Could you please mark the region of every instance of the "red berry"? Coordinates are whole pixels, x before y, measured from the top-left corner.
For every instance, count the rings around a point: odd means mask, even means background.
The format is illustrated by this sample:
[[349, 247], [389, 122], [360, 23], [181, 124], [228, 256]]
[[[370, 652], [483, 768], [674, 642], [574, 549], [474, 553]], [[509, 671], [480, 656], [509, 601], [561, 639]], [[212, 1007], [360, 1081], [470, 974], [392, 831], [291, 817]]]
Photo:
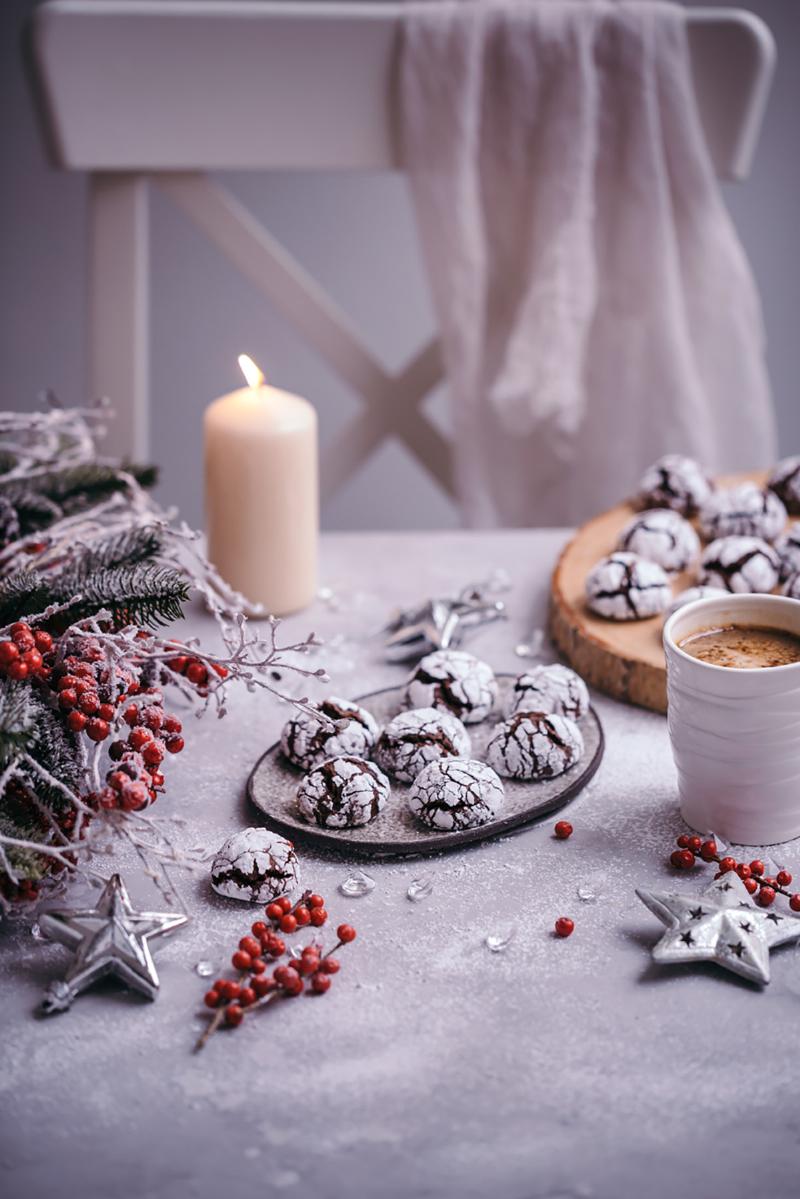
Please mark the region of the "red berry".
[[308, 925], [310, 921], [310, 913], [308, 908], [303, 905], [298, 905], [294, 911], [294, 916], [298, 927], [304, 927]]
[[691, 869], [695, 864], [696, 859], [692, 851], [688, 849], [678, 850], [677, 852], [679, 868], [686, 870]]
[[281, 917], [279, 924], [281, 931], [287, 934], [295, 932], [298, 926], [298, 922], [294, 914], [288, 913]]
[[70, 674], [64, 674], [59, 680], [56, 687], [56, 691], [71, 690], [75, 690], [79, 681], [77, 676]]
[[269, 926], [264, 921], [256, 921], [251, 927], [252, 934], [261, 941], [265, 937], [269, 936], [270, 932]]
[[275, 983], [281, 987], [285, 987], [294, 979], [298, 977], [296, 970], [287, 965], [283, 965], [276, 968], [273, 975]]
[[92, 718], [88, 723], [86, 730], [88, 737], [95, 742], [101, 742], [109, 736], [110, 731], [110, 727], [108, 722], [102, 719], [96, 718]]
[[327, 974], [318, 973], [313, 976], [311, 983], [311, 988], [314, 993], [323, 994], [330, 988], [331, 980]]
[[50, 633], [44, 630], [38, 630], [34, 632], [34, 640], [36, 648], [42, 653], [46, 653], [52, 650], [53, 644], [53, 639]]
[[307, 903], [310, 908], [322, 908], [325, 904], [324, 898], [320, 895], [312, 892], [308, 897]]
[[10, 662], [7, 668], [7, 673], [10, 678], [17, 681], [21, 681], [27, 678], [29, 672], [27, 664], [23, 661], [19, 659]]
[[759, 876], [763, 875], [765, 867], [761, 860], [756, 859], [750, 862], [750, 868], [753, 875]]
[[139, 724], [139, 707], [134, 704], [129, 704], [125, 709], [123, 713], [123, 718], [130, 727], [134, 727]]
[[277, 958], [285, 954], [286, 948], [285, 942], [281, 938], [273, 937], [270, 941], [267, 950], [270, 957]]
[[17, 660], [20, 655], [19, 649], [13, 641], [5, 640], [0, 643], [0, 666], [7, 667], [13, 661]]
[[201, 686], [206, 684], [208, 680], [208, 673], [207, 669], [203, 663], [197, 660], [192, 660], [188, 665], [184, 673], [189, 682], [196, 686]]
[[204, 996], [204, 1002], [207, 1007], [212, 1008], [218, 1007], [220, 1002], [220, 993], [214, 989], [210, 989]]
[[800, 893], [796, 893], [791, 896], [789, 901], [789, 905], [792, 911], [800, 912]]
[[148, 790], [144, 784], [140, 782], [129, 782], [123, 787], [121, 794], [123, 809], [130, 811], [139, 810], [147, 805], [149, 795]]
[[683, 849], [688, 848], [690, 839], [688, 834], [681, 834], [676, 839], [676, 843], [678, 847]]
[[338, 972], [340, 968], [340, 964], [338, 960], [332, 957], [324, 957], [320, 963], [320, 969], [323, 973], [330, 974], [334, 974]]
[[244, 1007], [250, 1006], [256, 1002], [257, 995], [254, 989], [248, 985], [242, 988], [239, 999], [240, 1004]]
[[726, 856], [721, 859], [719, 865], [719, 869], [722, 874], [736, 870], [737, 864], [734, 858]]
[[777, 883], [782, 887], [788, 887], [791, 883], [793, 878], [792, 874], [784, 869], [781, 869], [777, 875]]
[[319, 968], [320, 960], [318, 956], [303, 956], [295, 962], [294, 968], [302, 975], [306, 976], [314, 974]]
[[120, 740], [115, 740], [108, 749], [109, 756], [112, 761], [120, 761], [128, 749], [126, 743]]
[[228, 1026], [233, 1027], [237, 1027], [241, 1024], [244, 1014], [242, 1007], [237, 1004], [230, 1004], [225, 1010], [225, 1021]]
[[152, 738], [152, 734], [146, 728], [140, 727], [135, 727], [128, 736], [128, 745], [136, 752], [142, 751], [144, 747]]
[[737, 866], [737, 873], [742, 880], [745, 880], [751, 877], [751, 870], [750, 866], [744, 863], [739, 863]]
[[555, 932], [558, 937], [565, 938], [570, 936], [574, 929], [574, 924], [573, 920], [567, 917], [559, 917], [555, 923]]
[[295, 980], [287, 984], [284, 989], [288, 997], [295, 997], [301, 994], [304, 989], [304, 984], [303, 980], [299, 975], [295, 973]]
[[291, 911], [292, 905], [291, 901], [288, 896], [283, 896], [276, 901], [281, 910], [282, 913], [287, 913]]
[[251, 984], [254, 991], [259, 998], [265, 997], [274, 986], [272, 979], [264, 975], [260, 975], [253, 978]]
[[338, 940], [343, 943], [348, 943], [353, 941], [356, 937], [356, 930], [350, 925], [345, 923], [339, 925], [336, 931], [337, 933]]
[[249, 969], [252, 963], [252, 958], [250, 954], [239, 950], [232, 955], [231, 962], [234, 968], [241, 971], [245, 971]]
[[41, 668], [43, 663], [42, 654], [35, 648], [24, 652], [23, 659], [30, 671], [35, 672]]
[[688, 848], [698, 854], [702, 846], [702, 838], [693, 834], [688, 841]]
[[771, 906], [775, 899], [776, 894], [773, 888], [765, 885], [766, 886], [762, 886], [757, 897], [757, 901], [760, 906], [765, 907]]
[[17, 621], [12, 624], [10, 628], [10, 634], [15, 641], [18, 636], [25, 634], [26, 635], [30, 634], [30, 627], [25, 621]]
[[114, 719], [115, 713], [115, 708], [113, 704], [107, 703], [101, 703], [98, 710], [98, 716], [102, 719], [110, 722]]
[[565, 820], [560, 820], [555, 824], [554, 831], [556, 839], [564, 840], [568, 839], [574, 831], [571, 823]]
[[184, 655], [179, 655], [166, 661], [166, 665], [176, 673], [183, 674], [186, 668], [189, 659]]
[[182, 732], [182, 724], [180, 720], [173, 715], [168, 715], [164, 717], [163, 726], [165, 732], [171, 734], [178, 734]]
[[65, 710], [71, 710], [76, 706], [78, 698], [75, 689], [68, 688], [59, 692], [59, 706]]
[[758, 883], [754, 878], [750, 877], [744, 880], [744, 884], [747, 890], [750, 894], [754, 894], [758, 888]]
[[142, 750], [142, 755], [147, 766], [158, 766], [163, 761], [165, 749], [162, 741], [156, 739], [147, 743]]
[[266, 963], [260, 956], [253, 959], [250, 969], [252, 974], [257, 975], [263, 974], [266, 970]]
[[122, 771], [110, 771], [106, 779], [107, 784], [115, 790], [119, 791], [131, 781], [129, 775]]
[[87, 691], [78, 698], [78, 706], [82, 712], [88, 715], [93, 715], [98, 712], [100, 706], [100, 702], [97, 694], [91, 691]]
[[311, 909], [310, 916], [310, 922], [313, 927], [322, 927], [327, 920], [328, 916], [326, 909], [323, 907], [315, 907]]
[[267, 905], [264, 913], [272, 920], [279, 920], [283, 914], [283, 909], [279, 903], [275, 902]]
[[185, 746], [185, 742], [182, 737], [176, 735], [167, 737], [165, 744], [168, 752], [174, 754], [181, 753]]
[[248, 935], [241, 938], [239, 942], [239, 949], [247, 953], [253, 958], [257, 958], [261, 951], [261, 947], [259, 942], [253, 937]]
[[72, 710], [67, 717], [67, 725], [72, 732], [79, 733], [85, 730], [88, 721], [87, 717], [82, 713], [76, 710]]

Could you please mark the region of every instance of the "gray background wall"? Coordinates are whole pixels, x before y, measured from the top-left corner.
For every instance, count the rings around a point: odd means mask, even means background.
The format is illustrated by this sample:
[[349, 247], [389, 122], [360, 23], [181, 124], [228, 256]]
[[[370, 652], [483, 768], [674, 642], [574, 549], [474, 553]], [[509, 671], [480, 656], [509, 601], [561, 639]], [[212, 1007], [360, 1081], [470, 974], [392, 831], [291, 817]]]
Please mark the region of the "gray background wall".
[[[201, 413], [212, 397], [239, 385], [235, 358], [243, 348], [261, 362], [272, 381], [310, 397], [318, 407], [324, 441], [355, 408], [357, 402], [258, 294], [157, 194], [152, 203], [153, 240], [152, 383], [155, 456], [163, 467], [162, 497], [178, 504], [191, 523], [202, 521]], [[4, 408], [30, 408], [43, 387], [53, 387], [67, 404], [85, 399], [85, 252], [86, 190], [84, 178], [51, 170], [44, 157], [22, 68], [19, 34], [34, 0], [5, 0], [0, 7], [1, 80], [0, 335]], [[356, 322], [370, 346], [388, 366], [398, 368], [434, 328], [405, 182], [394, 175], [343, 177], [283, 174], [225, 176], [225, 182], [321, 281]], [[800, 259], [796, 228], [800, 205], [800, 165], [797, 152], [797, 116], [800, 109], [800, 5], [794, 0], [752, 0], [747, 6], [767, 20], [778, 43], [779, 67], [753, 174], [746, 184], [725, 186], [725, 193], [761, 288], [769, 341], [769, 359], [783, 453], [800, 451], [800, 410], [796, 402], [800, 341], [796, 327], [800, 301]], [[455, 526], [459, 518], [445, 496], [395, 443], [388, 444], [329, 505], [323, 519], [328, 528]], [[446, 404], [441, 393], [428, 402], [446, 428]]]

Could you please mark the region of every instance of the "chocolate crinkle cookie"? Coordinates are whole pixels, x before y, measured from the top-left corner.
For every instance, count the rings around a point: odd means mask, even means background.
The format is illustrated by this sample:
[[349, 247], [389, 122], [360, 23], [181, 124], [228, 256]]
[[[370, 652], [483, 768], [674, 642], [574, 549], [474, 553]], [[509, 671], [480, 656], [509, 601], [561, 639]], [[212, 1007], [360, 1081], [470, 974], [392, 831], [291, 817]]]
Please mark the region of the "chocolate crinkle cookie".
[[385, 727], [376, 745], [375, 758], [383, 770], [401, 782], [412, 782], [423, 768], [435, 760], [446, 758], [469, 758], [471, 750], [470, 738], [463, 724], [451, 713], [430, 708], [401, 712]]
[[344, 754], [359, 757], [369, 756], [376, 742], [379, 731], [376, 721], [367, 710], [354, 703], [334, 697], [330, 697], [310, 705], [308, 710], [299, 710], [286, 724], [281, 735], [281, 751], [288, 760], [303, 770], [308, 770], [324, 761]]
[[292, 843], [279, 835], [262, 828], [243, 829], [228, 839], [214, 857], [211, 869], [212, 888], [221, 895], [250, 903], [265, 903], [294, 891], [298, 887], [299, 877], [297, 857]]
[[596, 613], [606, 618], [623, 621], [647, 618], [664, 611], [671, 598], [670, 586], [666, 573], [659, 565], [633, 553], [618, 551], [600, 561], [591, 571], [586, 580], [586, 591], [588, 606]]
[[639, 484], [638, 505], [644, 508], [669, 508], [685, 516], [694, 515], [712, 492], [713, 484], [710, 478], [694, 459], [676, 454], [669, 454], [662, 457], [645, 472]]
[[667, 610], [666, 616], [670, 616], [681, 607], [701, 599], [720, 598], [725, 597], [728, 593], [726, 589], [719, 586], [705, 585], [698, 585], [686, 589], [680, 592], [674, 597]]
[[800, 601], [800, 571], [796, 571], [788, 576], [781, 588], [781, 593], [786, 596]]
[[792, 574], [800, 571], [800, 522], [793, 522], [781, 536], [775, 541], [774, 546], [780, 561], [780, 577], [785, 580]]
[[767, 485], [769, 489], [777, 495], [790, 514], [800, 514], [800, 456], [793, 456], [782, 460], [773, 470], [769, 476]]
[[486, 663], [468, 653], [457, 650], [440, 650], [427, 655], [420, 662], [410, 677], [406, 689], [406, 702], [410, 708], [434, 708], [448, 711], [467, 724], [483, 721], [491, 712], [497, 696], [497, 685], [493, 671]]
[[752, 482], [746, 482], [734, 487], [715, 492], [702, 507], [700, 514], [700, 526], [703, 536], [708, 540], [730, 536], [750, 536], [772, 541], [780, 534], [786, 524], [787, 514], [784, 505], [773, 491], [762, 489]]
[[656, 563], [669, 573], [677, 573], [686, 569], [700, 555], [700, 541], [693, 527], [679, 512], [666, 508], [654, 508], [639, 514], [625, 527], [620, 535], [617, 546], [619, 550], [633, 552], [648, 560]]
[[576, 721], [585, 716], [589, 709], [589, 694], [585, 682], [575, 671], [559, 663], [540, 665], [517, 677], [509, 694], [508, 711], [509, 717], [520, 710], [562, 715]]
[[522, 780], [541, 780], [557, 777], [579, 762], [584, 750], [583, 738], [577, 724], [568, 718], [554, 714], [520, 711], [499, 725], [487, 745], [486, 760], [500, 776]]
[[297, 793], [297, 803], [300, 814], [306, 820], [326, 828], [350, 828], [364, 825], [374, 818], [383, 808], [390, 793], [390, 786], [386, 777], [375, 764], [354, 756], [338, 756], [322, 763], [310, 771], [300, 783]]
[[719, 587], [731, 592], [770, 592], [779, 580], [779, 559], [775, 550], [762, 539], [754, 537], [730, 536], [715, 540], [706, 549], [703, 555], [700, 574], [700, 584]]
[[452, 831], [468, 829], [483, 825], [497, 816], [504, 802], [504, 787], [496, 772], [489, 766], [478, 760], [451, 759], [432, 762], [420, 772], [413, 784], [408, 795], [408, 806], [413, 815], [431, 829]]

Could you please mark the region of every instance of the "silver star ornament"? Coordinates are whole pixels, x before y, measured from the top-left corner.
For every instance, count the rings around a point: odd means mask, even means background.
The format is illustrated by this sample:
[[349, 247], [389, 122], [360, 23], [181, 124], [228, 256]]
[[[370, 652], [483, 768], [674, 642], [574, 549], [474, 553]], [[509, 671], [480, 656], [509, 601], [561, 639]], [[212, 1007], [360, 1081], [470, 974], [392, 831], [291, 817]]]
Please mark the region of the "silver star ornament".
[[155, 999], [159, 988], [159, 981], [150, 948], [150, 941], [170, 933], [187, 922], [188, 917], [179, 913], [144, 912], [134, 909], [121, 877], [116, 873], [108, 881], [95, 908], [80, 910], [52, 910], [40, 914], [39, 923], [42, 934], [74, 950], [75, 956], [63, 980], [49, 984], [42, 1002], [42, 1010], [47, 1013], [67, 1010], [78, 994], [106, 975], [114, 975], [129, 987], [140, 992], [151, 1000]]
[[759, 985], [766, 985], [770, 980], [769, 949], [800, 938], [800, 919], [757, 907], [738, 875], [729, 871], [716, 880], [697, 897], [680, 894], [665, 894], [637, 888], [636, 894], [668, 929], [652, 950], [653, 959], [660, 964], [711, 961]]

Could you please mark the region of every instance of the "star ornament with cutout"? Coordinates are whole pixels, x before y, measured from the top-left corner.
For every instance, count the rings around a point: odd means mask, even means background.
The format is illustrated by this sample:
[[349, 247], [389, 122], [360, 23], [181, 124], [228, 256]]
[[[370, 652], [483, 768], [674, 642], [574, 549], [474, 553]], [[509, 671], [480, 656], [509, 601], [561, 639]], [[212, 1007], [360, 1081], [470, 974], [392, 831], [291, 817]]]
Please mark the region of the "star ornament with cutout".
[[771, 948], [800, 938], [800, 919], [757, 907], [753, 902], [741, 879], [732, 871], [715, 880], [699, 897], [637, 889], [636, 894], [667, 928], [652, 951], [653, 959], [660, 964], [711, 961], [759, 985], [766, 985], [770, 980], [769, 952]]
[[42, 1001], [43, 1012], [50, 1013], [67, 1010], [77, 995], [103, 976], [113, 975], [151, 1000], [156, 998], [159, 982], [149, 943], [185, 924], [188, 918], [181, 913], [140, 912], [133, 907], [122, 879], [117, 873], [108, 880], [95, 908], [83, 910], [54, 910], [42, 913], [38, 923], [43, 934], [73, 950], [75, 955], [64, 979], [50, 984]]

